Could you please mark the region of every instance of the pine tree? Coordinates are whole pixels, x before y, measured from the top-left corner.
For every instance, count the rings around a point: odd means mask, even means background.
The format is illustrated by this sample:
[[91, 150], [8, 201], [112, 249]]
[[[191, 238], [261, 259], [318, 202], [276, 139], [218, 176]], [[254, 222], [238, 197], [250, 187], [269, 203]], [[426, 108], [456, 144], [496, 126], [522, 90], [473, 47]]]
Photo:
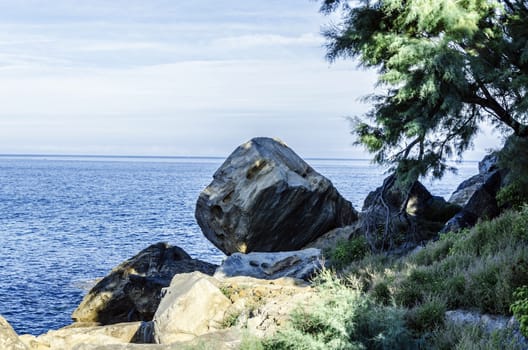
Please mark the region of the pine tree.
[[357, 137], [357, 142], [373, 153], [375, 162], [391, 165], [404, 178], [412, 180], [430, 173], [439, 179], [448, 168], [447, 160], [454, 156], [461, 158], [463, 152], [469, 148], [483, 122], [491, 122], [505, 134], [512, 133], [521, 138], [528, 138], [528, 1], [464, 0], [386, 0], [351, 2], [344, 0], [323, 0], [321, 11], [325, 13], [340, 12], [343, 16], [341, 22], [325, 29], [324, 34], [327, 39], [327, 58], [331, 61], [341, 58], [356, 58], [362, 67], [378, 69], [378, 86], [384, 92], [367, 98], [373, 107], [367, 115], [355, 120], [353, 132]]

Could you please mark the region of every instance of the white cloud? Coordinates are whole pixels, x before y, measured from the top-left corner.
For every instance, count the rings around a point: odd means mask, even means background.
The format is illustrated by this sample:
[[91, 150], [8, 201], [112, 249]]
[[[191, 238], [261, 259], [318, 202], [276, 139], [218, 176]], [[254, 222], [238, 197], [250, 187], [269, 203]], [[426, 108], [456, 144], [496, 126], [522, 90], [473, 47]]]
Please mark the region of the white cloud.
[[118, 51], [141, 50], [153, 50], [174, 51], [174, 46], [165, 43], [145, 41], [143, 42], [130, 42], [108, 41], [101, 41], [97, 42], [89, 42], [81, 43], [76, 50], [89, 52], [110, 51]]
[[251, 48], [265, 46], [310, 46], [310, 47], [322, 45], [324, 41], [322, 36], [311, 33], [306, 33], [298, 36], [288, 36], [272, 34], [262, 34], [244, 35], [233, 37], [220, 38], [215, 41], [217, 45], [230, 47], [231, 48]]

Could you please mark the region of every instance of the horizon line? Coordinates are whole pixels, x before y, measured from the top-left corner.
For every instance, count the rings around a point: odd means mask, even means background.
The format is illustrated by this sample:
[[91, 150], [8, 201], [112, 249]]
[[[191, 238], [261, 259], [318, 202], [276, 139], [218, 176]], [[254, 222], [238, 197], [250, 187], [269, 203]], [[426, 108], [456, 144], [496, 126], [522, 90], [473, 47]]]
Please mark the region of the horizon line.
[[[125, 155], [107, 154], [103, 155], [93, 154], [51, 154], [41, 153], [43, 154], [35, 153], [0, 153], [0, 157], [6, 158], [7, 157], [39, 157], [62, 158], [101, 158], [116, 159], [120, 158], [139, 159], [217, 159], [219, 160], [228, 158], [230, 156], [210, 156], [198, 155], [194, 156], [190, 155], [169, 155], [171, 156], [163, 155]], [[302, 159], [309, 160], [327, 160], [350, 161], [372, 161], [372, 159], [364, 158], [328, 157], [316, 156], [318, 157], [301, 157]], [[467, 160], [453, 160], [453, 162], [479, 162], [479, 160], [469, 159]]]

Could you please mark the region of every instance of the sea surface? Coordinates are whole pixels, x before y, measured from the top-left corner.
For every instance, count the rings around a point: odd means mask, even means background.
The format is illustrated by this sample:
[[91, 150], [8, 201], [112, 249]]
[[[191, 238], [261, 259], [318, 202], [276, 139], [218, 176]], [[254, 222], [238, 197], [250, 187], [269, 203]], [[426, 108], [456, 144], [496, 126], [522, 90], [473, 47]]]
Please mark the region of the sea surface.
[[[71, 324], [70, 315], [97, 278], [103, 277], [115, 266], [151, 244], [162, 241], [183, 247], [192, 257], [219, 264], [225, 256], [205, 239], [194, 219], [195, 204], [201, 190], [210, 183], [213, 174], [224, 160], [217, 158], [25, 156], [0, 156], [0, 312], [11, 324], [19, 334], [39, 334]], [[308, 161], [316, 170], [330, 179], [343, 196], [351, 201], [359, 211], [366, 195], [381, 184], [385, 175], [382, 169], [365, 160], [342, 160], [312, 159]], [[477, 162], [458, 163], [459, 175], [449, 174], [439, 182], [423, 181], [433, 194], [448, 198], [460, 182], [477, 172]]]

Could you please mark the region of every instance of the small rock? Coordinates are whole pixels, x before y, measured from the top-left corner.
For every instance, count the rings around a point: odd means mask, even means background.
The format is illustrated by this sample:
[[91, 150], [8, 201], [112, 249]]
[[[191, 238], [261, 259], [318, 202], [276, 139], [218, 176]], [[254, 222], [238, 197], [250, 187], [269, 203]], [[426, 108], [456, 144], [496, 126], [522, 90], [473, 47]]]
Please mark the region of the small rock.
[[225, 259], [221, 265], [217, 270], [214, 276], [218, 278], [237, 276], [246, 276], [264, 279], [276, 279], [282, 277], [288, 277], [307, 280], [318, 270], [321, 268], [321, 250], [314, 248], [296, 251], [269, 253], [259, 253], [255, 252], [247, 254], [235, 253]]

